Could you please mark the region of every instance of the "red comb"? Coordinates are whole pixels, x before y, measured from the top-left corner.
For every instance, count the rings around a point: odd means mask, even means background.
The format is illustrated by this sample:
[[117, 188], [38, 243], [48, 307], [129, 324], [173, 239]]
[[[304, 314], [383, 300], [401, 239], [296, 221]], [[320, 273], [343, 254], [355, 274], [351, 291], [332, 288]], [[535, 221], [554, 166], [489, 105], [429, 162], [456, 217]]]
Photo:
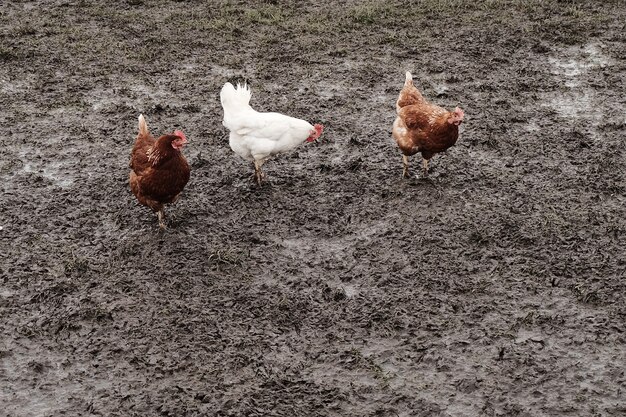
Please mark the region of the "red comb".
[[174, 133], [174, 135], [178, 136], [184, 140], [186, 142], [187, 140], [185, 134], [180, 130], [175, 130]]

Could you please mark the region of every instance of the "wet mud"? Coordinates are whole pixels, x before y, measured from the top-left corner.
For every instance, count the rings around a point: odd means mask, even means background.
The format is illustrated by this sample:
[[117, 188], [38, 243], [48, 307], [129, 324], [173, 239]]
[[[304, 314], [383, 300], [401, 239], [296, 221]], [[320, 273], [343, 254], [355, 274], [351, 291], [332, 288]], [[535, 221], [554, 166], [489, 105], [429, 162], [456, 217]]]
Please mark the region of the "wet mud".
[[[617, 416], [626, 414], [626, 262], [624, 111], [626, 92], [625, 5], [620, 1], [491, 1], [350, 2], [100, 1], [12, 1], [0, 8], [0, 246], [0, 416], [40, 416]], [[264, 167], [269, 182], [259, 189], [252, 179], [253, 167], [230, 151], [218, 95], [224, 81], [248, 80], [253, 90], [252, 104], [257, 110], [282, 112], [326, 126], [321, 140], [270, 160]], [[191, 179], [180, 201], [166, 209], [169, 230], [159, 232], [156, 217], [133, 198], [128, 186], [128, 158], [141, 112], [155, 133], [183, 129], [190, 143], [184, 151], [192, 167]], [[408, 69], [427, 98], [447, 108], [462, 107], [466, 116], [457, 145], [432, 159], [430, 178], [401, 178], [403, 160], [389, 133], [395, 116], [395, 101]], [[411, 174], [420, 174], [421, 161], [412, 157]]]

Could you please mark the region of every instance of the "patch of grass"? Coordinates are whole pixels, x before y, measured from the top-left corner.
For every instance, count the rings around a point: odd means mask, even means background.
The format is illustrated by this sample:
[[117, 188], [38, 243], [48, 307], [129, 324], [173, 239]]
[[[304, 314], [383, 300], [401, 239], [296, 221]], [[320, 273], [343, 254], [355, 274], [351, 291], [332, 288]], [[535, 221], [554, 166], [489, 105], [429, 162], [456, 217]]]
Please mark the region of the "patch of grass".
[[54, 329], [54, 333], [57, 334], [63, 331], [72, 332], [73, 332], [77, 331], [81, 329], [81, 325], [73, 321], [69, 318], [61, 318], [63, 319], [59, 320]]
[[517, 317], [515, 321], [511, 326], [511, 330], [516, 331], [523, 327], [527, 327], [533, 325], [535, 321], [536, 317], [538, 313], [533, 311], [532, 311], [521, 317]]
[[269, 6], [264, 6], [258, 9], [249, 9], [244, 12], [244, 17], [249, 24], [263, 24], [272, 26], [277, 25], [281, 23], [285, 20], [286, 16], [282, 8], [272, 5], [267, 5]]
[[27, 338], [33, 338], [41, 335], [42, 333], [40, 328], [36, 327], [31, 323], [27, 323], [29, 324], [21, 326], [15, 328], [15, 332], [21, 336]]
[[64, 265], [64, 271], [66, 275], [70, 275], [74, 273], [79, 275], [85, 272], [89, 269], [89, 264], [86, 258], [78, 257], [72, 252], [71, 252], [70, 256], [65, 260]]
[[564, 15], [567, 16], [577, 19], [584, 17], [584, 12], [580, 6], [578, 5], [572, 5], [570, 6], [569, 6], [564, 9], [565, 11]]
[[496, 135], [489, 134], [486, 138], [481, 141], [480, 143], [485, 145], [487, 147], [494, 149], [498, 149], [500, 146]]
[[210, 253], [209, 251], [208, 260], [209, 264], [213, 265], [222, 266], [238, 266], [242, 264], [244, 260], [247, 255], [243, 253], [229, 248], [227, 249], [223, 249], [213, 249]]
[[332, 301], [339, 302], [346, 299], [347, 297], [345, 290], [342, 288], [333, 288], [327, 285], [322, 292], [322, 297], [327, 301]]
[[0, 164], [0, 173], [3, 174], [12, 174], [23, 168], [24, 164], [21, 160], [20, 160], [16, 158], [14, 159], [8, 159], [1, 163]]
[[606, 226], [606, 234], [613, 237], [614, 239], [618, 239], [621, 236], [626, 232], [626, 228], [618, 224], [610, 224]]
[[476, 225], [474, 225], [468, 237], [469, 242], [474, 243], [480, 245], [488, 245], [493, 239], [492, 233], [485, 228], [480, 227]]
[[238, 21], [234, 19], [228, 17], [224, 17], [220, 16], [210, 20], [205, 23], [207, 29], [218, 31], [237, 32], [241, 32], [241, 27]]
[[30, 369], [37, 373], [42, 373], [47, 367], [44, 363], [37, 361], [32, 360], [34, 361], [29, 361], [27, 365]]
[[349, 16], [354, 23], [365, 25], [370, 25], [381, 21], [390, 15], [392, 10], [390, 5], [383, 3], [369, 3], [371, 4], [360, 5], [349, 11]]
[[374, 378], [377, 379], [383, 388], [388, 388], [391, 377], [389, 373], [385, 373], [383, 369], [379, 364], [375, 363], [372, 358], [367, 357], [366, 361], [369, 365], [370, 370], [374, 372]]
[[546, 212], [542, 213], [541, 226], [551, 231], [559, 232], [563, 229], [568, 229], [570, 225], [568, 222], [566, 222], [562, 216], [556, 209], [552, 208], [551, 210]]
[[72, 293], [77, 289], [76, 285], [71, 282], [59, 282], [51, 286], [42, 290], [30, 298], [30, 303], [38, 303], [47, 302], [52, 299], [58, 299]]
[[350, 356], [351, 361], [350, 362], [356, 365], [360, 366], [373, 372], [373, 377], [380, 382], [382, 388], [386, 388], [389, 386], [389, 382], [393, 376], [389, 373], [385, 373], [383, 369], [373, 358], [369, 357], [365, 357], [362, 353], [358, 348], [352, 348], [347, 352]]
[[[258, 25], [277, 26], [284, 24], [288, 19], [288, 15], [284, 8], [272, 4], [269, 4], [254, 8], [243, 9], [237, 6], [224, 6], [220, 8], [218, 13], [209, 19], [194, 19], [190, 21], [181, 18], [181, 24], [184, 26], [221, 31], [240, 33], [249, 27]], [[177, 13], [172, 16], [178, 16]]]
[[283, 7], [272, 4], [268, 4], [253, 8], [245, 8], [240, 6], [230, 5], [225, 5], [217, 9], [215, 13], [211, 16], [198, 16], [192, 15], [191, 20], [187, 13], [179, 12], [173, 13], [169, 18], [177, 22], [178, 27], [186, 30], [193, 29], [222, 31], [223, 30], [240, 33], [250, 26], [262, 25], [275, 26], [282, 24], [287, 20], [288, 15]]
[[100, 322], [113, 320], [111, 312], [107, 311], [104, 307], [96, 307], [88, 308], [79, 312], [77, 316], [81, 319]]
[[503, 12], [507, 10], [514, 9], [525, 12], [537, 12], [539, 7], [546, 2], [538, 0], [486, 0], [479, 2], [471, 0], [419, 0], [414, 2], [408, 7], [394, 7], [390, 4], [385, 2], [372, 2], [354, 7], [349, 13], [355, 23], [366, 24], [371, 24], [379, 22], [390, 17], [397, 18], [405, 17], [411, 19], [421, 16], [434, 14], [443, 15], [457, 15], [459, 19], [465, 19], [473, 11], [480, 11]]
[[18, 55], [13, 51], [13, 49], [0, 45], [0, 62], [6, 62], [18, 59]]
[[19, 36], [27, 36], [36, 34], [37, 32], [35, 28], [32, 24], [28, 23], [26, 23], [19, 25], [16, 29], [16, 34]]
[[572, 291], [575, 296], [581, 303], [588, 304], [601, 304], [601, 299], [597, 291], [589, 287], [585, 284], [576, 284], [572, 289]]

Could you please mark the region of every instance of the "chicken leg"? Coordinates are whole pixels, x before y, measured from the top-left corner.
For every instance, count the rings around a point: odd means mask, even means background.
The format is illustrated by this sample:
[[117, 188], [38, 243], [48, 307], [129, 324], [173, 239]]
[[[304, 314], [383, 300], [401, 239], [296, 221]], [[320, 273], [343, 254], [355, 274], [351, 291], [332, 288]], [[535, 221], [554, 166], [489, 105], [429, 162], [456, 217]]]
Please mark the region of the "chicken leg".
[[162, 208], [161, 210], [157, 211], [157, 214], [159, 222], [159, 226], [161, 230], [165, 230], [166, 228], [165, 222], [164, 219], [164, 213]]
[[255, 175], [258, 185], [261, 186], [262, 181], [264, 177], [264, 175], [261, 169], [262, 166], [264, 162], [263, 160], [256, 160], [254, 161], [255, 171]]
[[402, 173], [403, 178], [407, 178], [408, 176], [408, 169], [409, 163], [408, 156], [407, 156], [403, 154], [402, 156], [403, 160], [403, 175]]
[[423, 175], [424, 177], [428, 177], [429, 169], [429, 160], [425, 158], [423, 160]]

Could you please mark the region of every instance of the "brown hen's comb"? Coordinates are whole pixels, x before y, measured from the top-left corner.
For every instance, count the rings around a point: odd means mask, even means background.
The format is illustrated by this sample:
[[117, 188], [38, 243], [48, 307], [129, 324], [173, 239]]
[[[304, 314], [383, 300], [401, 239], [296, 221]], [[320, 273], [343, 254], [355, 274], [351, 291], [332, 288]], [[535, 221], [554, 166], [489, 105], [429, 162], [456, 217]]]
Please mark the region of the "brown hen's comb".
[[175, 136], [180, 136], [178, 137], [182, 138], [186, 143], [187, 141], [185, 134], [180, 130], [175, 130], [174, 133]]

